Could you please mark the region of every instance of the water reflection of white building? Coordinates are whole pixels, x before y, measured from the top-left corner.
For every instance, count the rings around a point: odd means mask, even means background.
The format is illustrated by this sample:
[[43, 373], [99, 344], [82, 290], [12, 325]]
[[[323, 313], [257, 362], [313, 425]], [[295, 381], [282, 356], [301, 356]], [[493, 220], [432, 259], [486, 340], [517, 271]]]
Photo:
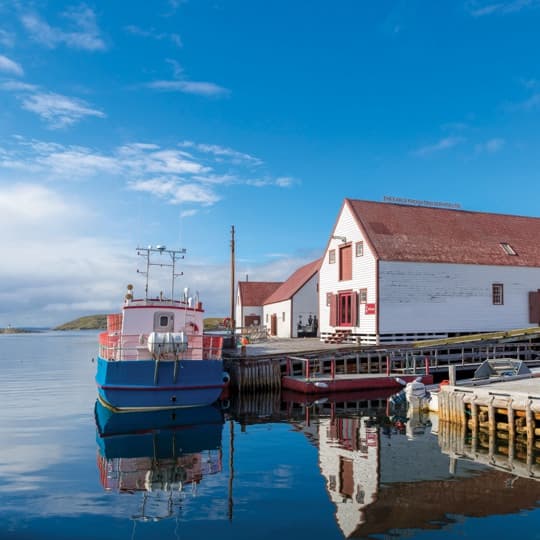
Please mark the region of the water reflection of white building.
[[415, 416], [402, 422], [397, 419], [379, 418], [377, 428], [369, 416], [356, 415], [347, 417], [336, 416], [313, 418], [303, 428], [305, 434], [319, 449], [320, 470], [325, 479], [328, 496], [335, 506], [336, 521], [345, 538], [354, 538], [385, 534], [391, 531], [405, 531], [442, 528], [452, 520], [448, 516], [469, 516], [480, 517], [489, 515], [514, 513], [535, 504], [538, 493], [537, 482], [520, 478], [515, 483], [512, 475], [487, 469], [482, 464], [452, 459], [441, 451], [438, 438], [431, 431], [431, 417]]
[[350, 536], [359, 525], [364, 522], [363, 508], [375, 501], [378, 487], [378, 447], [379, 441], [378, 430], [366, 416], [362, 418], [329, 418], [321, 419], [319, 425], [319, 461], [322, 474], [326, 479], [328, 492], [332, 501], [336, 507], [336, 519], [339, 526], [346, 537]]

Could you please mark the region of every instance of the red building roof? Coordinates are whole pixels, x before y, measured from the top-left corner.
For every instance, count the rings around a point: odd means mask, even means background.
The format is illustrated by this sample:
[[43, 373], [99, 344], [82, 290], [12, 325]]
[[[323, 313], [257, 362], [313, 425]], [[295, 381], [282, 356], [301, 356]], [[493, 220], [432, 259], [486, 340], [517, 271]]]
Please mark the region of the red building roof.
[[349, 206], [368, 242], [379, 259], [394, 261], [472, 264], [540, 267], [540, 218], [407, 205], [346, 199], [344, 205]]
[[265, 299], [275, 291], [283, 282], [256, 282], [244, 281], [238, 283], [240, 299], [243, 306], [262, 306]]
[[290, 299], [301, 287], [319, 271], [322, 259], [317, 259], [317, 260], [307, 264], [298, 269], [277, 289], [264, 302], [265, 305], [283, 301]]

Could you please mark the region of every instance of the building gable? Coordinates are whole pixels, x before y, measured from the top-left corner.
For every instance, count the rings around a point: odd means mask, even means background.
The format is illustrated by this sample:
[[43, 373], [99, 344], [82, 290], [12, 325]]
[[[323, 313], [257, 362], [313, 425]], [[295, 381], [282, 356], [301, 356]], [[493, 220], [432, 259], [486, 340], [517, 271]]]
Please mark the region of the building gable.
[[298, 269], [265, 300], [264, 303], [266, 305], [290, 299], [314, 276], [319, 270], [322, 259], [317, 259], [317, 260], [307, 264]]

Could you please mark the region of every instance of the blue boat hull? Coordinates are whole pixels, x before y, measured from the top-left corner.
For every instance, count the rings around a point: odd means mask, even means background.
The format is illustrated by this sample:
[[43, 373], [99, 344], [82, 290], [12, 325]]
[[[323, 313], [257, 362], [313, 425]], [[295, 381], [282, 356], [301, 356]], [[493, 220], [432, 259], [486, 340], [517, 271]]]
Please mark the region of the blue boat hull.
[[98, 356], [96, 380], [100, 400], [111, 408], [119, 410], [152, 410], [210, 405], [218, 399], [225, 384], [222, 360], [185, 360], [156, 362], [155, 360], [114, 361], [106, 360]]
[[97, 401], [95, 407], [95, 418], [97, 430], [97, 441], [100, 453], [104, 458], [133, 458], [151, 456], [158, 458], [176, 457], [183, 454], [199, 452], [220, 448], [223, 423], [223, 414], [219, 407], [214, 405], [185, 409], [121, 413], [115, 413]]

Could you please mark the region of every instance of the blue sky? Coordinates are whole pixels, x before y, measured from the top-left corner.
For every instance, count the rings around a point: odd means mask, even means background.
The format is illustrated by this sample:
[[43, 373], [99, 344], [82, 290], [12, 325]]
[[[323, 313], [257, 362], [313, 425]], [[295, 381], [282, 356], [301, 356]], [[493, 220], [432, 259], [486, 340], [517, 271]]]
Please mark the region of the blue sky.
[[121, 302], [127, 282], [137, 282], [135, 246], [159, 243], [188, 249], [180, 286], [199, 290], [210, 316], [229, 313], [229, 230], [234, 223], [237, 231], [237, 274], [255, 280], [283, 280], [299, 266], [321, 255], [344, 197], [381, 201], [385, 195], [457, 203], [466, 209], [538, 216], [540, 113], [540, 0], [451, 0], [356, 1], [168, 0], [119, 2], [0, 1], [0, 223], [4, 248], [0, 270], [0, 325], [54, 325], [84, 314], [115, 311]]

